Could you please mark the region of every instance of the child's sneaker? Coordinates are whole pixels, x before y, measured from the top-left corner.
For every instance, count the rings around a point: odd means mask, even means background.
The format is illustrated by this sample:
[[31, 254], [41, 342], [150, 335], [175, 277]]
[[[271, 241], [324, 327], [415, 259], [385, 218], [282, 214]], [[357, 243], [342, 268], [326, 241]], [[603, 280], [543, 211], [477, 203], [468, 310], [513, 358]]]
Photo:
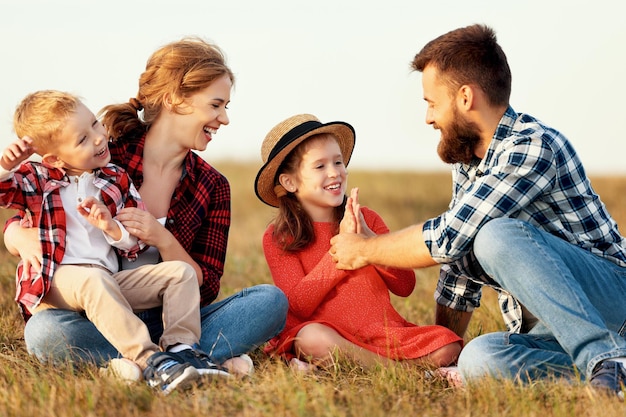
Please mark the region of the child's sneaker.
[[125, 382], [130, 383], [140, 381], [143, 379], [142, 370], [135, 362], [125, 358], [115, 358], [110, 360], [106, 368], [100, 368], [100, 375], [110, 376]]
[[175, 389], [189, 389], [200, 377], [200, 375], [193, 365], [186, 363], [181, 363], [175, 355], [168, 352], [156, 352], [147, 359], [147, 366], [143, 373], [145, 379], [149, 386], [160, 389], [163, 393], [167, 395]]
[[178, 357], [180, 362], [189, 364], [194, 367], [201, 376], [218, 377], [230, 377], [231, 375], [222, 367], [212, 362], [206, 353], [199, 349], [193, 348], [181, 350], [175, 353], [169, 352], [170, 354]]

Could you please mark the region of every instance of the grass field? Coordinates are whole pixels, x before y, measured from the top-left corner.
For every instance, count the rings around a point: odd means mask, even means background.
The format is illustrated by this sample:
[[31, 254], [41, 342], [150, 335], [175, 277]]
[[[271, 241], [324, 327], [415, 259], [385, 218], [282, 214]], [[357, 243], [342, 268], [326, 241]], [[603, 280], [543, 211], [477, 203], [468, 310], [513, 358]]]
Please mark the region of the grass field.
[[[626, 415], [626, 405], [611, 397], [599, 395], [582, 384], [547, 381], [525, 386], [489, 380], [461, 389], [450, 388], [444, 380], [427, 380], [422, 369], [408, 369], [400, 365], [366, 371], [355, 364], [339, 358], [334, 366], [311, 375], [296, 374], [280, 362], [269, 359], [258, 351], [252, 353], [257, 372], [249, 379], [215, 383], [195, 389], [188, 393], [174, 393], [167, 397], [156, 395], [142, 384], [128, 386], [99, 375], [95, 367], [76, 367], [69, 363], [56, 368], [38, 363], [27, 355], [23, 341], [23, 323], [13, 299], [15, 258], [6, 253], [2, 245], [0, 252], [0, 380], [0, 416], [172, 416], [352, 416], [356, 417], [395, 416], [586, 416], [609, 417]], [[261, 250], [261, 236], [274, 211], [256, 200], [252, 186], [257, 167], [252, 165], [223, 162], [214, 164], [232, 181], [233, 215], [227, 262], [220, 298], [247, 286], [272, 282]], [[451, 185], [448, 173], [392, 172], [371, 172], [355, 171], [350, 173], [350, 186], [360, 186], [361, 203], [378, 211], [393, 230], [424, 220], [445, 210], [449, 200]], [[432, 324], [434, 313], [433, 290], [436, 282], [437, 269], [417, 271], [418, 281], [415, 291], [407, 298], [393, 297], [394, 306], [409, 320], [421, 324]], [[626, 226], [626, 178], [597, 177], [592, 179], [593, 185], [622, 229]], [[493, 291], [485, 290], [482, 306], [475, 312], [466, 339], [470, 339], [481, 333], [504, 329]], [[10, 212], [2, 211], [0, 220], [6, 219]]]

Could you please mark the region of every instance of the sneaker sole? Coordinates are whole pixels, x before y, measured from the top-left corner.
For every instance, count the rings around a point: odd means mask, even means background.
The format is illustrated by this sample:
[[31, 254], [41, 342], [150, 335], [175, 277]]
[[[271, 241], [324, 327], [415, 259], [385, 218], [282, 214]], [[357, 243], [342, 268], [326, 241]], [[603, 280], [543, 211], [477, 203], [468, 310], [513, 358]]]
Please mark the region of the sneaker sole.
[[196, 369], [200, 376], [199, 386], [203, 386], [205, 384], [210, 384], [214, 382], [231, 379], [232, 375], [226, 372], [221, 370], [211, 369]]
[[212, 378], [214, 377], [219, 378], [230, 378], [231, 376], [229, 373], [221, 370], [215, 369], [199, 369], [195, 368], [198, 373], [201, 377], [205, 377]]
[[182, 374], [164, 388], [163, 389], [163, 394], [167, 395], [176, 389], [185, 390], [192, 388], [200, 379], [200, 375], [196, 369], [190, 366], [184, 370]]

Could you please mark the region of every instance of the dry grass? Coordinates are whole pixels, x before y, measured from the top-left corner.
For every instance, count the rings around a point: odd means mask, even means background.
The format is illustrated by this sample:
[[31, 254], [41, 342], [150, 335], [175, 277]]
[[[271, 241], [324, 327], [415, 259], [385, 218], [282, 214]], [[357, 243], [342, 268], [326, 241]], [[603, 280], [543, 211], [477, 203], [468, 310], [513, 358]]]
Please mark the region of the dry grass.
[[[315, 375], [301, 375], [291, 372], [284, 364], [269, 359], [260, 352], [252, 352], [258, 369], [250, 380], [224, 382], [195, 389], [190, 393], [175, 393], [167, 397], [156, 395], [143, 385], [128, 386], [100, 376], [94, 367], [75, 368], [70, 364], [55, 368], [40, 364], [27, 355], [22, 337], [23, 324], [13, 301], [15, 259], [0, 249], [0, 307], [4, 313], [0, 316], [0, 416], [170, 416], [174, 417], [199, 416], [406, 416], [410, 415], [433, 416], [577, 416], [608, 417], [625, 415], [626, 406], [613, 398], [600, 396], [583, 385], [571, 385], [548, 381], [525, 386], [488, 380], [461, 390], [451, 388], [443, 381], [425, 379], [423, 369], [409, 369], [399, 366], [366, 370], [339, 358], [334, 366]], [[274, 211], [256, 200], [252, 186], [257, 167], [228, 162], [214, 164], [231, 180], [233, 199], [233, 222], [221, 297], [226, 296], [245, 286], [272, 282], [261, 250], [261, 236]], [[448, 203], [451, 185], [448, 173], [356, 172], [350, 173], [350, 186], [360, 186], [362, 203], [375, 209], [383, 216], [393, 231], [443, 211]], [[434, 307], [432, 295], [437, 275], [436, 269], [418, 271], [418, 285], [409, 298], [393, 298], [396, 308], [410, 320], [422, 324], [432, 324]], [[593, 183], [619, 224], [626, 225], [626, 178], [594, 178]], [[502, 323], [493, 292], [486, 290], [481, 308], [474, 314], [468, 334], [469, 339], [481, 333], [502, 329]], [[10, 212], [0, 212], [0, 220], [4, 220]]]

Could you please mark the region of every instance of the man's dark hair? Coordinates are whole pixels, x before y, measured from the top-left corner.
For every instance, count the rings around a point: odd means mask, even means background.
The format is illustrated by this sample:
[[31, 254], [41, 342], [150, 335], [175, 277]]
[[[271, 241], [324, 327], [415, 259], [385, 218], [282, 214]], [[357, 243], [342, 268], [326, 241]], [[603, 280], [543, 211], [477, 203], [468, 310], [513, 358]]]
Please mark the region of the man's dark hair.
[[490, 104], [496, 106], [508, 106], [511, 89], [511, 73], [505, 53], [497, 42], [495, 32], [486, 25], [476, 24], [451, 31], [427, 43], [415, 57], [411, 65], [413, 70], [422, 72], [426, 66], [432, 65], [440, 72], [442, 79], [454, 92], [463, 85], [476, 85], [484, 92]]

